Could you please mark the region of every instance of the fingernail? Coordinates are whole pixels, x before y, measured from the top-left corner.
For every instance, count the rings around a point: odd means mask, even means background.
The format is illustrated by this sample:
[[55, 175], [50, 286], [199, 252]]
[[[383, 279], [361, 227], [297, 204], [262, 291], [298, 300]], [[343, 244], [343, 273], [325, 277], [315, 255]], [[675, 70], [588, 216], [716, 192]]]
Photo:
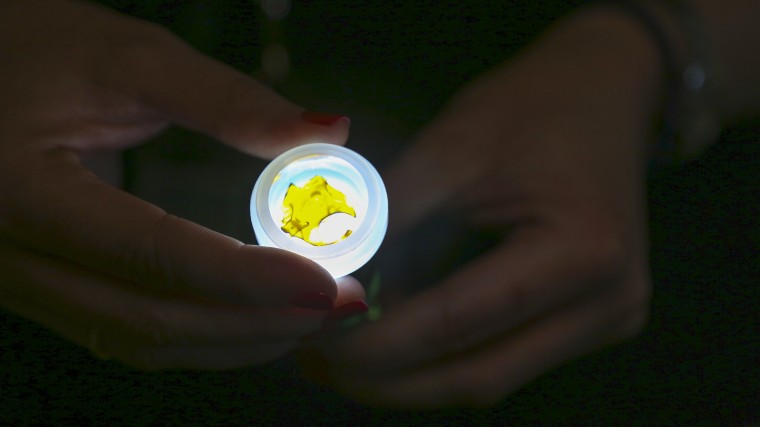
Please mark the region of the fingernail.
[[353, 301], [338, 307], [329, 314], [325, 319], [325, 324], [334, 324], [343, 320], [365, 313], [369, 310], [369, 306], [363, 301]]
[[308, 122], [314, 124], [326, 126], [332, 126], [339, 122], [343, 120], [350, 124], [350, 120], [347, 116], [323, 113], [312, 111], [307, 110], [301, 114], [303, 119]]
[[301, 308], [313, 310], [328, 311], [333, 310], [334, 306], [332, 299], [326, 293], [314, 293], [310, 294], [306, 294], [295, 298], [291, 301], [291, 305]]

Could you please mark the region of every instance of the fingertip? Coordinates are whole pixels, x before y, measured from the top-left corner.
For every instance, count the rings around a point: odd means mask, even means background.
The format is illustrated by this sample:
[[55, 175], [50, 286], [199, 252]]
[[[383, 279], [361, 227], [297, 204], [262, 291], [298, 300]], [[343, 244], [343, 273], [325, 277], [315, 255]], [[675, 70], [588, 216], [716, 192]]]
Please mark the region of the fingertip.
[[339, 124], [350, 125], [350, 118], [346, 116], [338, 114], [324, 113], [309, 110], [305, 110], [300, 114], [303, 120], [309, 123], [327, 127], [335, 126]]
[[329, 272], [317, 263], [305, 257], [283, 250], [288, 256], [293, 258], [294, 262], [298, 262], [298, 268], [293, 271], [298, 277], [298, 281], [304, 284], [304, 287], [308, 293], [318, 293], [326, 295], [332, 302], [336, 301], [338, 294], [338, 288], [335, 280]]
[[364, 301], [366, 298], [366, 293], [362, 285], [358, 280], [351, 276], [346, 276], [336, 279], [337, 289], [337, 297], [335, 302], [335, 306], [338, 307], [353, 301]]
[[344, 146], [349, 135], [351, 121], [348, 116], [313, 112], [306, 110], [301, 110], [301, 112], [281, 121], [273, 122], [270, 128], [266, 131], [268, 138], [262, 138], [257, 141], [250, 139], [251, 143], [249, 152], [270, 159], [275, 157], [290, 149], [309, 143], [325, 143]]
[[308, 110], [304, 110], [301, 114], [301, 119], [307, 124], [310, 132], [314, 132], [314, 136], [307, 142], [320, 142], [338, 145], [345, 145], [349, 135], [351, 123], [351, 119], [346, 115], [316, 112]]
[[252, 129], [248, 133], [244, 130], [234, 137], [225, 138], [227, 142], [244, 152], [266, 159], [273, 159], [286, 151], [301, 145], [318, 142], [337, 145], [345, 145], [348, 138], [351, 122], [349, 118], [344, 116], [331, 125], [326, 125], [307, 122], [298, 114], [297, 116], [271, 122], [269, 127], [264, 131]]

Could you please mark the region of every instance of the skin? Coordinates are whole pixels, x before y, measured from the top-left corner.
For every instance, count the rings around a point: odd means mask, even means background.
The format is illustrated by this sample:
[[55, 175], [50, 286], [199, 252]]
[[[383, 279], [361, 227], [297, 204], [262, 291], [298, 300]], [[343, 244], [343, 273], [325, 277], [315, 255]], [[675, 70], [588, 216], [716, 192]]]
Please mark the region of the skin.
[[[390, 308], [379, 321], [349, 333], [322, 335], [304, 359], [337, 389], [367, 404], [423, 408], [457, 405], [491, 405], [533, 378], [567, 360], [634, 335], [646, 320], [650, 289], [646, 251], [644, 178], [650, 120], [656, 113], [661, 74], [651, 42], [638, 25], [616, 14], [590, 13], [567, 18], [518, 57], [466, 85], [385, 177], [391, 199], [393, 235], [402, 236], [446, 207], [473, 227], [494, 230], [502, 235], [498, 245], [422, 292]], [[310, 261], [278, 250], [248, 246], [178, 218], [107, 185], [80, 164], [80, 155], [92, 150], [119, 149], [141, 143], [171, 123], [199, 131], [250, 154], [269, 158], [313, 136], [337, 144], [346, 140], [347, 122], [325, 127], [303, 122], [300, 109], [243, 75], [202, 56], [164, 30], [85, 3], [37, 0], [0, 2], [0, 50], [4, 54], [0, 84], [0, 306], [42, 324], [90, 350], [140, 368], [228, 368], [270, 361], [295, 347], [304, 336], [320, 328], [326, 312], [300, 309], [288, 303], [295, 297], [321, 291], [338, 305], [364, 295], [352, 278], [339, 285]], [[756, 36], [757, 1], [722, 2], [697, 1], [727, 77], [718, 105], [724, 118], [758, 110], [758, 58], [736, 48]]]
[[274, 249], [250, 246], [169, 214], [99, 180], [80, 163], [80, 154], [98, 150], [116, 150], [140, 144], [172, 124], [205, 133], [246, 153], [267, 158], [314, 138], [337, 144], [344, 144], [349, 130], [346, 119], [330, 126], [304, 122], [301, 109], [247, 76], [202, 55], [165, 30], [84, 2], [32, 0], [0, 2], [0, 50], [4, 55], [0, 77], [0, 225], [0, 307], [39, 323], [102, 357], [110, 357], [142, 369], [175, 368], [223, 369], [267, 362], [289, 352], [306, 335], [320, 329], [329, 310], [302, 309], [290, 303], [296, 298], [323, 292], [335, 305], [364, 296], [357, 282], [347, 278], [340, 287], [321, 267], [302, 257]]
[[[465, 85], [439, 116], [423, 130], [411, 148], [386, 172], [394, 235], [403, 236], [444, 210], [475, 229], [486, 229], [501, 236], [497, 244], [460, 268], [446, 270], [445, 278], [387, 309], [379, 320], [346, 333], [325, 335], [301, 356], [306, 369], [341, 392], [370, 405], [420, 409], [454, 406], [491, 406], [527, 382], [566, 361], [636, 335], [647, 320], [651, 290], [647, 250], [645, 175], [653, 120], [658, 115], [663, 82], [657, 51], [649, 36], [634, 19], [608, 9], [588, 9], [560, 21], [520, 55]], [[746, 44], [737, 44], [738, 34], [758, 38], [756, 26], [721, 32], [716, 29], [734, 22], [750, 23], [744, 16], [760, 16], [750, 2], [734, 2], [737, 8], [701, 2], [701, 13], [706, 17], [725, 71], [737, 79], [727, 79], [716, 104], [724, 121], [738, 113], [757, 112], [758, 96], [740, 88], [757, 88], [746, 69], [758, 71], [757, 59], [737, 60]], [[404, 282], [403, 272], [397, 283], [383, 285], [394, 288], [420, 284]], [[418, 267], [398, 261], [408, 277]], [[665, 18], [671, 33], [676, 25]]]

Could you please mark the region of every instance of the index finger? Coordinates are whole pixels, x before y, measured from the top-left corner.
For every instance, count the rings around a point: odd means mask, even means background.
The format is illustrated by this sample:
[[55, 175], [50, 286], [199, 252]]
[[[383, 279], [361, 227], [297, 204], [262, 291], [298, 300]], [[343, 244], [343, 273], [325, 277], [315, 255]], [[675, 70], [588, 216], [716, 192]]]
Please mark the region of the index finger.
[[271, 158], [295, 146], [310, 142], [345, 143], [350, 123], [347, 117], [309, 112], [279, 95], [275, 91], [228, 65], [214, 60], [198, 52], [186, 43], [163, 28], [128, 17], [120, 17], [125, 24], [123, 32], [116, 32], [116, 49], [109, 53], [110, 64], [96, 78], [109, 89], [125, 95], [159, 111], [173, 122], [211, 136], [244, 152], [267, 158]]

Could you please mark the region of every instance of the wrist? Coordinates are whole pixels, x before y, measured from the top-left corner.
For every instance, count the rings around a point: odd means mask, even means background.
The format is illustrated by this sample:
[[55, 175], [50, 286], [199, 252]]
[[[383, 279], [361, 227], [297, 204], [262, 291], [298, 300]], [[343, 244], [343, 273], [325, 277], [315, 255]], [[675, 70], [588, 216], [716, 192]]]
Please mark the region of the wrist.
[[708, 38], [706, 29], [700, 15], [693, 9], [690, 0], [654, 1], [617, 0], [599, 3], [596, 8], [606, 8], [637, 25], [640, 32], [648, 37], [650, 45], [658, 51], [663, 81], [663, 96], [660, 116], [662, 122], [660, 134], [652, 156], [655, 162], [692, 158], [702, 152], [706, 147], [717, 140], [720, 133], [721, 113], [721, 73], [711, 55], [713, 49]]
[[[646, 0], [637, 3], [629, 2], [621, 3], [642, 11], [639, 21], [643, 29], [649, 32], [660, 51], [663, 63], [667, 67], [665, 124], [674, 132], [669, 141], [665, 141], [672, 149], [665, 153], [667, 159], [677, 158], [682, 159], [693, 158], [717, 140], [720, 134], [722, 116], [720, 99], [722, 92], [721, 87], [723, 80], [720, 70], [712, 54], [714, 50], [704, 22], [690, 0], [655, 1]], [[651, 23], [647, 20], [646, 16], [651, 16]]]
[[760, 87], [757, 83], [757, 77], [760, 73], [760, 59], [745, 48], [760, 43], [760, 32], [755, 22], [760, 15], [760, 2], [746, 1], [713, 2], [706, 0], [633, 0], [606, 3], [608, 8], [626, 12], [622, 14], [640, 25], [640, 29], [648, 33], [661, 53], [661, 61], [666, 67], [666, 86], [670, 111], [665, 111], [665, 116], [677, 133], [678, 139], [667, 157], [689, 158], [698, 154], [719, 138], [722, 124], [760, 114]]
[[[659, 113], [663, 102], [663, 94], [667, 73], [658, 52], [649, 35], [642, 31], [636, 23], [606, 7], [592, 6], [577, 12], [574, 16], [569, 17], [568, 31], [586, 35], [585, 45], [579, 45], [575, 52], [581, 58], [591, 60], [594, 65], [599, 68], [599, 73], [609, 74], [615, 83], [629, 88], [631, 97], [625, 100], [634, 104], [644, 120], [651, 121], [654, 115]], [[579, 37], [578, 41], [584, 41]]]
[[[662, 110], [665, 73], [656, 49], [646, 33], [641, 30], [635, 22], [625, 16], [606, 7], [591, 7], [581, 10], [559, 21], [523, 55], [519, 63], [532, 65], [520, 75], [529, 77], [534, 83], [532, 87], [546, 88], [547, 96], [539, 96], [539, 102], [559, 102], [558, 96], [573, 103], [575, 109], [590, 113], [588, 117], [596, 122], [596, 126], [615, 126], [617, 132], [626, 132], [636, 136], [639, 144], [638, 149], [642, 156], [647, 156], [649, 149], [649, 141], [654, 130], [655, 119], [660, 115]], [[536, 108], [547, 108], [544, 103]]]

